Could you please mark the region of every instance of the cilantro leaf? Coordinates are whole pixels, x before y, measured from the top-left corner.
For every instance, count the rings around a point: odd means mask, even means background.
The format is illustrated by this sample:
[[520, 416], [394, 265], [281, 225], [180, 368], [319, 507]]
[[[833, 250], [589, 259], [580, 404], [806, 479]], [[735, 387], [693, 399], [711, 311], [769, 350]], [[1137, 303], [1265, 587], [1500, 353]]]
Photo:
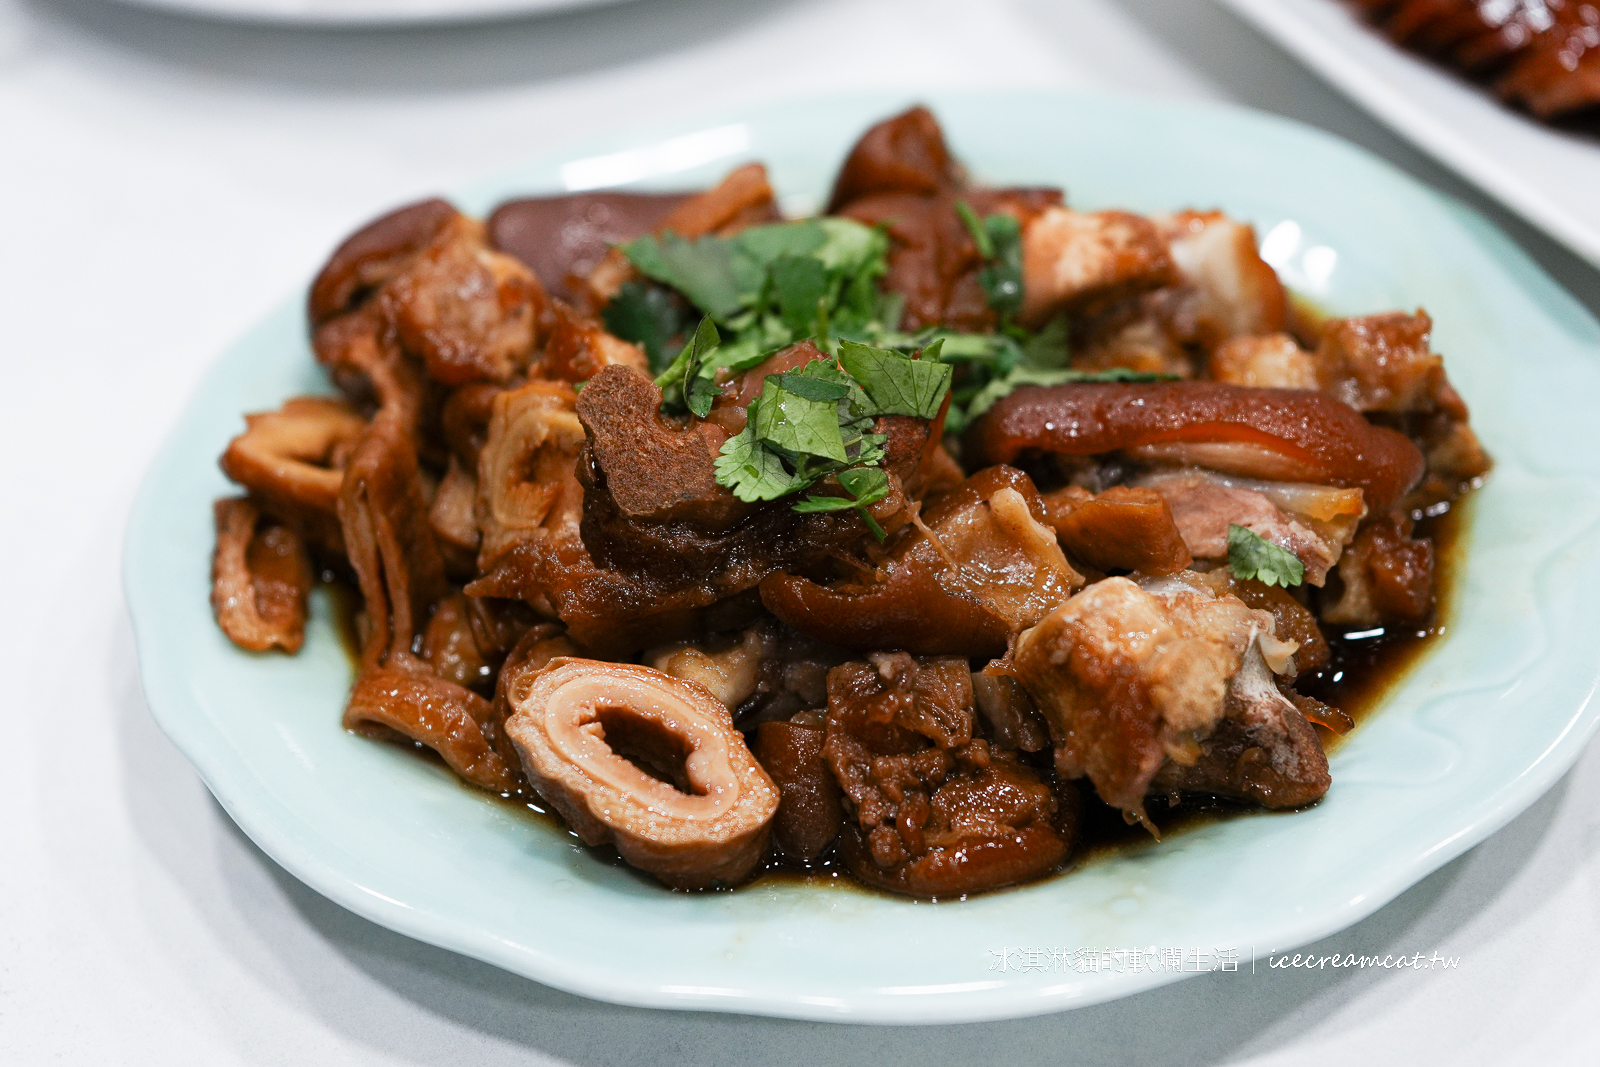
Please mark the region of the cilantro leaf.
[[839, 424], [838, 400], [815, 400], [784, 388], [778, 375], [765, 379], [762, 392], [749, 413], [749, 425], [753, 427], [756, 440], [769, 444], [792, 455], [824, 457], [841, 464], [849, 462]]
[[844, 369], [858, 381], [875, 408], [875, 414], [896, 414], [931, 419], [937, 415], [953, 377], [953, 367], [933, 359], [915, 360], [902, 353], [861, 344], [850, 340], [841, 340], [839, 344], [839, 360]]
[[706, 365], [708, 358], [720, 343], [720, 334], [709, 315], [702, 319], [693, 336], [668, 368], [655, 380], [663, 392], [663, 408], [676, 411], [687, 410], [702, 418], [708, 414], [717, 394], [718, 389]]
[[725, 441], [714, 464], [715, 475], [718, 483], [730, 489], [739, 500], [746, 502], [773, 500], [804, 488], [806, 483], [787, 470], [780, 457], [757, 441], [752, 421], [738, 434]]
[[601, 318], [607, 330], [621, 339], [640, 344], [646, 352], [652, 371], [659, 373], [666, 368], [666, 348], [685, 328], [684, 317], [678, 302], [669, 290], [659, 285], [635, 281], [626, 282], [602, 311]]
[[1006, 213], [996, 213], [981, 219], [966, 201], [957, 201], [955, 209], [972, 237], [979, 255], [986, 263], [979, 271], [978, 279], [986, 294], [989, 305], [1004, 326], [1021, 310], [1023, 297], [1022, 257], [1020, 225], [1016, 218]]
[[785, 255], [772, 262], [770, 273], [781, 320], [796, 336], [810, 332], [819, 319], [819, 305], [828, 295], [831, 287], [827, 269], [822, 262], [814, 258]]
[[667, 230], [659, 236], [646, 235], [620, 247], [640, 272], [678, 290], [704, 312], [720, 319], [731, 316], [747, 303], [748, 280], [735, 262], [734, 247], [731, 241], [713, 236], [688, 241]]
[[889, 491], [887, 474], [879, 467], [854, 467], [838, 472], [836, 476], [847, 497], [813, 494], [793, 505], [793, 511], [805, 513], [826, 512], [856, 509], [880, 543], [887, 535], [866, 509], [886, 497]]
[[1304, 566], [1296, 556], [1280, 546], [1264, 539], [1244, 526], [1230, 523], [1227, 538], [1229, 567], [1234, 578], [1241, 580], [1256, 579], [1269, 586], [1277, 584], [1286, 588], [1301, 584], [1304, 579]]

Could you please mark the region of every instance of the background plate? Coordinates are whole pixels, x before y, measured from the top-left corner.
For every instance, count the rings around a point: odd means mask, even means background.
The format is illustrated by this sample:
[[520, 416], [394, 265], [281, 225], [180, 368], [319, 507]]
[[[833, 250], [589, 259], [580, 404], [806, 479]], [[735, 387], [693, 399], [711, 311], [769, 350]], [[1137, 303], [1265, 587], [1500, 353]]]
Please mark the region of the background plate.
[[382, 26], [459, 23], [542, 15], [577, 8], [610, 5], [630, 0], [121, 0], [135, 6], [236, 21], [316, 26]]
[[1600, 137], [1555, 130], [1505, 106], [1484, 89], [1392, 44], [1335, 0], [1217, 0], [1241, 15], [1382, 121], [1592, 263], [1600, 267]]
[[[952, 1022], [1042, 1013], [1126, 995], [1182, 976], [1166, 968], [1078, 971], [1074, 949], [1237, 950], [1240, 962], [1315, 940], [1362, 918], [1526, 809], [1574, 760], [1598, 721], [1592, 697], [1600, 667], [1600, 431], [1590, 409], [1600, 390], [1600, 327], [1488, 224], [1356, 149], [1302, 126], [1240, 110], [1035, 91], [933, 97], [953, 146], [982, 181], [1065, 184], [1078, 207], [1219, 207], [1254, 221], [1285, 278], [1338, 314], [1426, 305], [1438, 322], [1435, 342], [1499, 466], [1477, 498], [1450, 632], [1331, 759], [1334, 785], [1321, 805], [1301, 813], [1236, 818], [1030, 886], [959, 902], [922, 904], [848, 889], [769, 882], [724, 894], [676, 895], [597, 859], [559, 829], [464, 787], [434, 762], [344, 733], [338, 725], [351, 670], [321, 602], [297, 658], [236, 651], [214, 626], [207, 603], [211, 499], [229, 491], [214, 462], [247, 411], [273, 408], [291, 394], [328, 389], [307, 351], [298, 293], [226, 353], [203, 382], [147, 477], [131, 519], [124, 564], [145, 689], [154, 715], [244, 831], [284, 867], [331, 899], [387, 927], [583, 995], [629, 1004], [877, 1022]], [[458, 195], [462, 208], [481, 213], [502, 196], [627, 179], [668, 188], [705, 184], [747, 157], [766, 160], [791, 209], [814, 207], [853, 138], [908, 101], [881, 95], [805, 100], [577, 147], [528, 164]], [[1026, 949], [1066, 950], [1039, 969], [1018, 970]]]

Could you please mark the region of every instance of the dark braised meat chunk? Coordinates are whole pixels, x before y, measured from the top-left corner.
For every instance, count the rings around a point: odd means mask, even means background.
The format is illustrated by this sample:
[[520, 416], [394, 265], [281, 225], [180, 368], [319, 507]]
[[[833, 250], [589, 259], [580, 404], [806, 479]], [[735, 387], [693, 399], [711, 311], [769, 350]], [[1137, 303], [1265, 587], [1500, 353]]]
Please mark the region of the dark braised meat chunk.
[[[716, 481], [714, 463], [729, 432], [715, 421], [697, 421], [684, 428], [661, 416], [662, 391], [646, 378], [622, 368], [607, 368], [586, 385], [575, 409], [588, 435], [576, 469], [584, 488], [583, 540], [595, 560], [603, 567], [680, 587], [695, 586], [718, 598], [749, 590], [775, 569], [812, 567], [868, 535], [867, 526], [853, 510], [799, 514], [788, 500], [745, 504]], [[905, 498], [897, 491], [871, 508], [875, 518], [892, 528]], [[803, 343], [808, 359], [822, 356], [811, 345]]]
[[1074, 486], [1044, 496], [1048, 518], [1066, 552], [1101, 571], [1129, 570], [1155, 575], [1175, 573], [1188, 567], [1193, 560], [1165, 499], [1154, 490], [1115, 486], [1096, 496]]
[[531, 269], [549, 294], [573, 304], [583, 298], [583, 280], [598, 266], [611, 247], [656, 230], [676, 207], [692, 194], [597, 191], [558, 196], [514, 199], [497, 206], [486, 223], [491, 246], [514, 256]]
[[780, 803], [773, 824], [773, 839], [781, 855], [803, 862], [815, 861], [838, 836], [844, 820], [840, 788], [825, 757], [826, 732], [821, 713], [803, 713], [792, 721], [762, 722], [755, 731], [753, 749], [755, 756], [780, 789]]
[[984, 260], [955, 204], [963, 200], [979, 217], [1004, 212], [1026, 224], [1050, 207], [1061, 205], [1062, 192], [1052, 189], [985, 189], [968, 187], [963, 173], [952, 159], [936, 120], [926, 108], [917, 107], [872, 127], [856, 145], [840, 171], [827, 212], [886, 229], [892, 242], [884, 288], [906, 298], [900, 325], [911, 331], [941, 324], [958, 330], [979, 331], [992, 329], [997, 321], [977, 276]]
[[1064, 811], [1048, 784], [1031, 768], [974, 734], [974, 696], [967, 662], [958, 658], [916, 660], [904, 653], [874, 653], [867, 662], [851, 662], [829, 672], [825, 756], [844, 793], [848, 817], [841, 843], [843, 856], [855, 874], [869, 884], [925, 898], [957, 896], [1029, 880], [1058, 867], [1067, 857], [1075, 811]]

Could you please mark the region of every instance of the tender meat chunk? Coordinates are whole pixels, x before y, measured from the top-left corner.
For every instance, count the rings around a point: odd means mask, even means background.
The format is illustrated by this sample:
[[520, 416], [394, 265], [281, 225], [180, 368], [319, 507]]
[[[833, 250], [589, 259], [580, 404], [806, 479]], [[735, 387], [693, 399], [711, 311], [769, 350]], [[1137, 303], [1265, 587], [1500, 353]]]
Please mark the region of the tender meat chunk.
[[[981, 715], [991, 741], [1001, 748], [1031, 753], [1041, 751], [1049, 742], [1048, 727], [1030, 698], [1015, 678], [1005, 673], [975, 673], [972, 678], [976, 707]], [[997, 667], [1003, 661], [994, 661], [990, 667]]]
[[422, 360], [432, 378], [449, 386], [475, 380], [504, 381], [528, 364], [538, 337], [538, 319], [547, 299], [536, 277], [520, 261], [489, 249], [482, 224], [459, 214], [385, 286], [381, 297], [404, 351]]
[[355, 307], [397, 273], [414, 255], [433, 241], [438, 234], [459, 215], [444, 199], [432, 198], [397, 209], [369, 223], [345, 240], [333, 253], [312, 284], [308, 301], [308, 316], [313, 326], [318, 326]]
[[514, 713], [505, 726], [522, 757], [528, 780], [588, 845], [612, 842], [627, 862], [650, 873], [672, 888], [693, 889], [736, 884], [747, 876], [760, 860], [779, 801], [779, 790], [751, 754], [725, 706], [702, 687], [644, 667], [579, 659], [558, 659], [534, 675], [522, 674], [508, 694]]
[[1192, 556], [1164, 495], [1152, 489], [1117, 486], [1091, 498], [1084, 490], [1061, 490], [1044, 497], [1050, 521], [1067, 553], [1101, 571], [1128, 570], [1154, 574], [1173, 574], [1190, 566]]
[[218, 462], [227, 478], [245, 487], [261, 507], [319, 547], [335, 554], [344, 550], [335, 509], [346, 461], [367, 422], [344, 402], [328, 398], [298, 397], [287, 400], [278, 411], [245, 415], [247, 431], [231, 441]]
[[1237, 524], [1293, 553], [1305, 567], [1305, 581], [1320, 588], [1366, 512], [1360, 490], [1287, 483], [1274, 483], [1227, 477], [1209, 471], [1194, 470], [1156, 471], [1141, 478], [1139, 484], [1162, 495], [1189, 551], [1198, 559], [1226, 560], [1229, 525]]
[[370, 668], [363, 671], [351, 692], [344, 716], [344, 728], [371, 733], [375, 729], [392, 731], [435, 750], [460, 777], [492, 793], [510, 794], [521, 789], [521, 775], [514, 765], [508, 765], [485, 737], [482, 726], [492, 721], [492, 705], [484, 698], [449, 681], [416, 671]]
[[1427, 460], [1427, 478], [1404, 502], [1406, 511], [1417, 511], [1458, 496], [1468, 484], [1488, 471], [1490, 462], [1469, 425], [1467, 407], [1446, 378], [1442, 357], [1430, 350], [1431, 318], [1420, 310], [1414, 315], [1398, 313], [1329, 321], [1315, 358], [1321, 388], [1358, 410], [1392, 423], [1415, 440]]
[[1145, 462], [1200, 466], [1247, 477], [1361, 488], [1370, 509], [1381, 512], [1419, 481], [1424, 459], [1416, 447], [1399, 432], [1371, 425], [1354, 411], [1330, 397], [1304, 390], [1252, 389], [1212, 381], [1140, 384], [1084, 383], [1047, 387], [1022, 387], [1000, 400], [966, 431], [963, 456], [972, 464], [1008, 463], [1032, 453], [1087, 457], [1126, 450]]
[[[1213, 596], [1202, 580], [1158, 579], [1146, 590], [1126, 578], [1108, 578], [1089, 587], [1017, 639], [1011, 670], [1047, 717], [1056, 745], [1056, 767], [1064, 778], [1088, 777], [1103, 800], [1144, 822], [1143, 798], [1166, 761], [1194, 766], [1236, 697], [1239, 715], [1262, 699], [1258, 677], [1240, 670], [1265, 647], [1284, 668], [1293, 649], [1273, 637], [1274, 618], [1230, 596]], [[1284, 716], [1299, 714], [1285, 700]], [[1305, 779], [1308, 790], [1317, 784], [1314, 776]], [[1321, 781], [1326, 789], [1325, 761]]]
[[868, 128], [852, 149], [837, 176], [826, 210], [826, 214], [836, 214], [853, 202], [872, 195], [899, 194], [928, 197], [964, 184], [964, 175], [949, 151], [936, 118], [926, 107], [918, 106]]
[[1316, 364], [1312, 355], [1304, 350], [1292, 336], [1286, 333], [1274, 333], [1263, 336], [1236, 336], [1218, 346], [1211, 356], [1209, 366], [1210, 377], [1215, 380], [1243, 386], [1272, 388], [1319, 389]]
[[770, 576], [761, 585], [762, 602], [784, 622], [818, 639], [858, 650], [901, 648], [921, 654], [1000, 655], [1009, 636], [1036, 622], [1084, 582], [1063, 556], [1038, 495], [1027, 476], [1011, 468], [992, 468], [973, 476], [926, 511], [922, 530], [908, 530], [873, 576], [824, 586], [789, 573]]
[[378, 418], [365, 430], [349, 457], [337, 505], [345, 545], [365, 604], [365, 633], [360, 657], [364, 671], [383, 666], [404, 670], [427, 670], [411, 649], [430, 608], [446, 591], [442, 560], [430, 525], [415, 452], [409, 439], [391, 419]]
[[1321, 612], [1325, 623], [1359, 626], [1422, 622], [1430, 615], [1433, 605], [1433, 546], [1431, 540], [1411, 538], [1412, 526], [1410, 519], [1387, 517], [1367, 523], [1358, 533], [1337, 570], [1344, 591], [1338, 600]]
[[1065, 859], [1072, 829], [1058, 821], [1058, 801], [1047, 784], [1030, 768], [974, 735], [972, 678], [964, 659], [916, 660], [905, 654], [879, 654], [829, 672], [829, 706], [824, 753], [843, 791], [849, 816], [841, 844], [846, 861], [861, 880], [897, 892], [930, 897], [957, 896], [1031, 879], [1058, 866]]
[[1120, 211], [1081, 213], [1062, 207], [1051, 207], [1030, 221], [1023, 232], [1024, 303], [1022, 319], [1037, 327], [1063, 311], [1076, 311], [1168, 285], [1176, 279], [1176, 267], [1165, 240], [1150, 219]]
[[719, 699], [732, 712], [736, 712], [744, 702], [756, 693], [760, 681], [762, 662], [772, 642], [765, 626], [756, 625], [739, 634], [706, 640], [675, 643], [647, 651], [643, 658], [647, 665], [672, 676], [699, 684]]
[[[773, 839], [781, 855], [806, 863], [817, 859], [837, 836], [844, 822], [841, 790], [824, 756], [826, 732], [820, 721], [772, 721], [760, 723], [755, 733], [754, 754], [780, 789], [780, 802], [773, 826]], [[813, 713], [806, 718], [821, 718]]]
[[1025, 227], [1041, 212], [1061, 204], [1063, 195], [1056, 189], [985, 189], [968, 187], [962, 170], [950, 155], [936, 120], [926, 108], [917, 107], [874, 126], [858, 142], [839, 173], [827, 213], [844, 215], [864, 224], [883, 227], [891, 239], [884, 288], [905, 298], [900, 325], [911, 332], [940, 324], [952, 329], [980, 332], [992, 329], [997, 320], [977, 275], [984, 262], [956, 204], [963, 201], [980, 217], [1005, 212]]
[[1287, 293], [1273, 268], [1260, 257], [1254, 228], [1218, 212], [1188, 211], [1152, 219], [1161, 231], [1186, 292], [1172, 315], [1185, 341], [1197, 344], [1208, 353], [1228, 338], [1276, 333], [1285, 329], [1288, 315]]
[[686, 193], [638, 193], [607, 190], [548, 197], [514, 199], [498, 205], [487, 221], [488, 238], [495, 249], [513, 255], [531, 269], [549, 294], [570, 303], [582, 299], [582, 280], [592, 272], [613, 245], [620, 244], [656, 230], [667, 216], [691, 195]]
[[1006, 213], [1024, 223], [1061, 202], [1058, 189], [949, 189], [934, 195], [884, 193], [861, 197], [844, 208], [840, 213], [866, 225], [883, 226], [890, 239], [888, 269], [882, 287], [905, 298], [900, 327], [913, 331], [939, 325], [959, 331], [982, 332], [993, 329], [997, 320], [977, 275], [984, 263], [973, 238], [956, 205], [964, 201], [978, 216]]
[[290, 527], [262, 518], [260, 510], [246, 498], [218, 499], [214, 505], [216, 536], [212, 573], [213, 578], [212, 605], [219, 626], [237, 646], [253, 651], [265, 651], [275, 647], [293, 655], [303, 645], [308, 595], [312, 580], [311, 562], [304, 542]]
[[645, 353], [639, 346], [623, 341], [607, 332], [595, 321], [581, 316], [565, 304], [558, 302], [551, 307], [551, 323], [542, 362], [538, 369], [543, 375], [574, 383], [587, 381], [608, 365], [622, 365], [648, 376], [649, 368]]
[[1319, 800], [1331, 783], [1326, 758], [1314, 729], [1294, 704], [1281, 694], [1257, 646], [1252, 645], [1228, 689], [1224, 714], [1213, 733], [1201, 744], [1198, 756], [1191, 765], [1169, 759], [1151, 782], [1151, 791], [1202, 792], [1250, 800], [1272, 809], [1299, 807]]

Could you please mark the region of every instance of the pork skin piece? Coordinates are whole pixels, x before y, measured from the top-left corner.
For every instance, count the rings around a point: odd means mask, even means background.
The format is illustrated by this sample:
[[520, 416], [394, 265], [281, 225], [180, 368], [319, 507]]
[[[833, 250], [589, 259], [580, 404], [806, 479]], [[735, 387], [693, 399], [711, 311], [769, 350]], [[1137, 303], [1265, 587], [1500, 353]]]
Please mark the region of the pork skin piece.
[[795, 721], [771, 721], [760, 723], [755, 732], [754, 754], [780, 789], [780, 802], [773, 826], [773, 839], [781, 855], [803, 862], [815, 861], [838, 836], [844, 819], [840, 787], [825, 759], [826, 729], [821, 725]]
[[923, 897], [951, 897], [1031, 880], [1063, 863], [1074, 831], [1051, 788], [1032, 768], [973, 734], [975, 715], [971, 675], [965, 658], [916, 659], [903, 653], [874, 653], [864, 662], [850, 662], [830, 671], [824, 755], [844, 794], [846, 817], [840, 852], [859, 879], [883, 889]]
[[[1088, 777], [1104, 801], [1145, 822], [1143, 799], [1165, 762], [1194, 766], [1236, 696], [1239, 710], [1259, 703], [1259, 677], [1240, 673], [1250, 656], [1264, 648], [1284, 671], [1295, 648], [1274, 638], [1272, 614], [1249, 608], [1235, 596], [1213, 596], [1201, 578], [1188, 582], [1179, 577], [1154, 580], [1149, 591], [1127, 578], [1109, 578], [1088, 587], [1016, 640], [1011, 669], [1048, 720], [1054, 740], [1056, 769], [1065, 778]], [[1282, 715], [1299, 715], [1285, 700]]]
[[761, 585], [762, 602], [785, 623], [819, 640], [862, 651], [895, 647], [925, 655], [953, 654], [987, 658], [1003, 654], [1010, 636], [1039, 620], [1084, 582], [1062, 553], [1039, 496], [1027, 476], [1014, 468], [996, 467], [980, 472], [925, 510], [922, 530], [908, 531], [871, 579], [841, 581], [825, 586], [790, 573], [771, 574]]
[[587, 844], [613, 843], [624, 859], [674, 889], [697, 889], [734, 885], [746, 878], [760, 861], [779, 802], [779, 790], [749, 751], [727, 708], [702, 686], [641, 666], [580, 659], [555, 659], [542, 672], [521, 675], [508, 694], [513, 713], [505, 727], [522, 758], [527, 779]]

